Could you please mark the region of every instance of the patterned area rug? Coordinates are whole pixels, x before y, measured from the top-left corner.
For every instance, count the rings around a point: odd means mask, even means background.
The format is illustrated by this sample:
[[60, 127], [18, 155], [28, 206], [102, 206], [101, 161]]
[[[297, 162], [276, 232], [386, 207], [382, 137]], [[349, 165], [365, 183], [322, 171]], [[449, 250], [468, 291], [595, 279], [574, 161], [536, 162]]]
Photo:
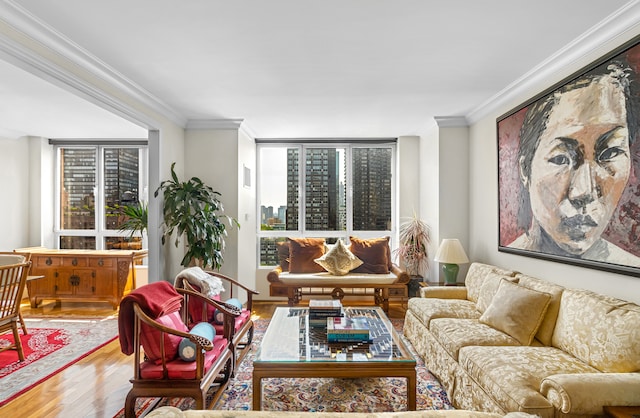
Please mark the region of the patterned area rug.
[[[34, 386], [78, 361], [116, 338], [118, 333], [116, 318], [98, 319], [57, 319], [25, 318], [28, 335], [23, 335], [20, 329], [21, 338], [26, 359], [20, 363], [16, 350], [8, 350], [0, 353], [0, 407]], [[10, 333], [0, 336], [0, 346], [5, 346], [13, 342], [13, 335]]]
[[[291, 378], [272, 378], [263, 380], [263, 409], [277, 411], [303, 411], [370, 412], [397, 411], [406, 410], [406, 380], [399, 378], [343, 379]], [[268, 324], [268, 320], [257, 320], [253, 348], [245, 358], [217, 404], [211, 409], [226, 410], [252, 410], [252, 364], [255, 353]], [[453, 409], [443, 388], [437, 380], [425, 367], [421, 359], [417, 357], [417, 410]], [[141, 416], [158, 407], [168, 405], [177, 407], [183, 410], [195, 408], [195, 403], [191, 398], [137, 399], [136, 415]], [[394, 327], [401, 332], [403, 323], [402, 319], [392, 319]], [[117, 418], [124, 417], [123, 410], [117, 416]], [[410, 343], [405, 341], [415, 355]]]

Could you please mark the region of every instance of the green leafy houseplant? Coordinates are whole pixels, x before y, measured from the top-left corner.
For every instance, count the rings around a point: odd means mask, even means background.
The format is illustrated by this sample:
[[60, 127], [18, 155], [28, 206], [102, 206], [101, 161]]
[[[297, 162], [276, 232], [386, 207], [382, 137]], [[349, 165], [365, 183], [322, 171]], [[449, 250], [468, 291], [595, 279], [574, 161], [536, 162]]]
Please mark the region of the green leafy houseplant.
[[204, 268], [208, 267], [219, 270], [223, 263], [223, 253], [227, 231], [225, 221], [229, 222], [230, 226], [240, 226], [237, 220], [224, 214], [223, 206], [219, 198], [221, 194], [202, 182], [198, 177], [193, 177], [187, 181], [181, 182], [174, 171], [175, 161], [171, 166], [171, 179], [163, 181], [153, 195], [157, 197], [161, 190], [163, 194], [163, 230], [162, 243], [176, 231], [175, 246], [179, 246], [180, 238], [184, 236], [187, 250], [180, 264], [186, 267], [194, 263]]
[[415, 215], [401, 224], [399, 230], [399, 246], [396, 251], [397, 254], [402, 261], [408, 274], [412, 276], [418, 276], [427, 271], [429, 266], [428, 250], [430, 242], [430, 229], [428, 225], [422, 221]]
[[130, 239], [138, 232], [143, 235], [147, 229], [148, 221], [148, 206], [146, 202], [141, 201], [134, 205], [126, 205], [120, 207], [121, 214], [125, 216], [126, 220], [120, 225], [119, 230], [124, 232], [128, 230]]

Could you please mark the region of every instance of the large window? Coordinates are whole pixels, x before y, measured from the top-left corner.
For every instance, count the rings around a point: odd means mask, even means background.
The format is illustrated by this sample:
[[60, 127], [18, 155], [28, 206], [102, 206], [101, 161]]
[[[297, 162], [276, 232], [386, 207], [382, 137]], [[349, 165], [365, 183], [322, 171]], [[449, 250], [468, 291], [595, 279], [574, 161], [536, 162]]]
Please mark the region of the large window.
[[331, 243], [338, 238], [347, 239], [349, 235], [368, 237], [391, 235], [394, 229], [393, 184], [395, 143], [376, 144], [355, 142], [342, 144], [294, 143], [259, 143], [258, 148], [259, 236], [260, 266], [272, 266], [278, 263], [276, 243], [292, 236], [324, 237]]
[[143, 237], [137, 236], [130, 237], [128, 232], [119, 231], [120, 225], [127, 219], [123, 214], [123, 207], [147, 200], [147, 152], [146, 147], [119, 145], [115, 146], [106, 146], [102, 145], [90, 146], [61, 145], [56, 147], [57, 153], [57, 210], [55, 234], [60, 249], [141, 249]]

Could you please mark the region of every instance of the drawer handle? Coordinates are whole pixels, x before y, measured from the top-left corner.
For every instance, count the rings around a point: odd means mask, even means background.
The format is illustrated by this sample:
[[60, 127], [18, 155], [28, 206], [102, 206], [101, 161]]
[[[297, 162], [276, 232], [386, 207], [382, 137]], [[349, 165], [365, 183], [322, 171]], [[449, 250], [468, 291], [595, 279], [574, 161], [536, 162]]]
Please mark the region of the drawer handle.
[[73, 266], [77, 266], [78, 263], [76, 258], [75, 258], [73, 259], [72, 260], [72, 264]]
[[103, 259], [99, 259], [98, 264], [98, 266], [102, 267], [104, 264], [104, 263]]
[[52, 265], [52, 261], [51, 257], [48, 257], [45, 262], [45, 264], [49, 266]]

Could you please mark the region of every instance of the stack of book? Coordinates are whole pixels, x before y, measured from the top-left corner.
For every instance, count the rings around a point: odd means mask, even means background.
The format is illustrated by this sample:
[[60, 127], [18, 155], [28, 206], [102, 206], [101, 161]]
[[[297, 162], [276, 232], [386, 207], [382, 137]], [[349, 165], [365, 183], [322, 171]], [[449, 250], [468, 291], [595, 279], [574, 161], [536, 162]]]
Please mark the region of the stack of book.
[[308, 308], [309, 322], [310, 326], [319, 327], [327, 327], [327, 318], [340, 317], [343, 315], [342, 306], [340, 300], [312, 300], [309, 301], [309, 310]]
[[332, 318], [327, 318], [327, 340], [329, 343], [348, 342], [370, 342], [369, 324], [367, 318], [361, 317], [334, 317]]

